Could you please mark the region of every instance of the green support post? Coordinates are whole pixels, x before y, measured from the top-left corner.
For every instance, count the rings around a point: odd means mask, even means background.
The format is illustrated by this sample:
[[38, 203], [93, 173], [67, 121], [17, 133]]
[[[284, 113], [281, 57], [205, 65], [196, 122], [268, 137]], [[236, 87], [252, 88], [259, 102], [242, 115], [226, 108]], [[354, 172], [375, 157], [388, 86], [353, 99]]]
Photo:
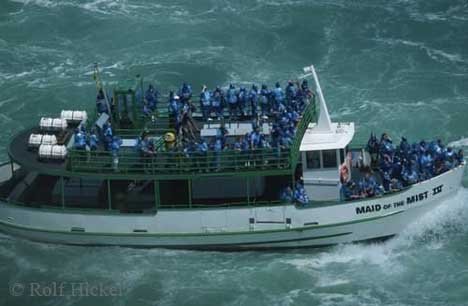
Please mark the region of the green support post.
[[[138, 111], [136, 97], [135, 91], [132, 91], [131, 95], [132, 111], [132, 119], [134, 123], [137, 128], [141, 128], [142, 126], [140, 117]], [[143, 95], [143, 92], [142, 93]]]
[[155, 204], [156, 212], [159, 208], [161, 203], [160, 200], [160, 188], [159, 181], [155, 180], [154, 181], [154, 188]]
[[111, 191], [111, 187], [110, 180], [107, 180], [107, 184], [108, 200], [108, 206], [109, 210], [112, 210], [112, 201], [111, 197], [112, 197]]
[[192, 208], [192, 182], [190, 179], [186, 182], [188, 182], [188, 196], [189, 208]]
[[63, 210], [65, 207], [65, 193], [64, 188], [65, 190], [64, 181], [64, 177], [62, 176], [60, 177], [61, 185], [61, 203]]
[[250, 179], [248, 176], [246, 180], [246, 184], [247, 200], [247, 204], [250, 205]]

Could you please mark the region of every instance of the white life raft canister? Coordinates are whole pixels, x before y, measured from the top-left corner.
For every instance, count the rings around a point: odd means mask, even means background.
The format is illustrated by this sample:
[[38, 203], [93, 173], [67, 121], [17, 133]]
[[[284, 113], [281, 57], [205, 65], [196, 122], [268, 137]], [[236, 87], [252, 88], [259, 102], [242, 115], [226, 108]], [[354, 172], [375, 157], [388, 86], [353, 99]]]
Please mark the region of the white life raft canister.
[[61, 131], [65, 130], [68, 126], [67, 122], [65, 119], [59, 118], [52, 118], [43, 117], [40, 121], [40, 129], [46, 131]]
[[29, 138], [28, 145], [28, 146], [32, 148], [36, 148], [40, 146], [41, 144], [56, 145], [57, 143], [57, 139], [55, 135], [32, 134], [31, 134]]
[[42, 144], [39, 148], [39, 159], [43, 159], [64, 160], [66, 158], [67, 154], [67, 150], [66, 146], [62, 145], [53, 145]]
[[82, 122], [87, 120], [87, 112], [85, 111], [78, 111], [66, 110], [62, 110], [61, 114], [61, 118], [67, 121], [68, 122], [77, 123]]

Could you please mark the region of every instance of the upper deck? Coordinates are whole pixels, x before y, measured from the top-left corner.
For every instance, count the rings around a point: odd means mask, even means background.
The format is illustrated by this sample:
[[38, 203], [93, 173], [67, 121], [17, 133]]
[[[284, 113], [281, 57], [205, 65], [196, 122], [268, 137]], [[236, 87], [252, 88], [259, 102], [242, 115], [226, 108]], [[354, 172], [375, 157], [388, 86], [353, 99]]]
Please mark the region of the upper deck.
[[[166, 133], [173, 131], [165, 105], [159, 107], [152, 116], [129, 126], [117, 122], [124, 112], [126, 117], [131, 113], [128, 101], [124, 101], [125, 107], [119, 106], [120, 93], [127, 95], [131, 93], [129, 100], [134, 99], [136, 95], [129, 90], [116, 89], [113, 94], [111, 115], [115, 134], [121, 138], [123, 142], [117, 155], [101, 146], [96, 150], [79, 150], [74, 147], [74, 128], [68, 128], [61, 136], [63, 144], [67, 146], [68, 153], [65, 159], [58, 161], [40, 160], [37, 151], [28, 147], [28, 139], [31, 134], [41, 132], [38, 127], [19, 132], [12, 140], [8, 152], [11, 160], [25, 168], [38, 173], [56, 176], [71, 177], [98, 177], [104, 179], [164, 179], [168, 180], [189, 179], [200, 177], [214, 177], [291, 175], [295, 171], [298, 160], [301, 141], [310, 123], [315, 121], [317, 117], [315, 95], [306, 101], [299, 115], [292, 141], [287, 145], [268, 146], [264, 148], [250, 148], [244, 151], [234, 147], [233, 141], [241, 137], [239, 133], [244, 131], [241, 127], [252, 123], [251, 118], [244, 118], [231, 121], [225, 113], [219, 121], [203, 121], [199, 113], [193, 113], [194, 120], [199, 128], [196, 138], [215, 139], [216, 135], [213, 131], [222, 124], [227, 131], [233, 131], [232, 135], [228, 134], [228, 145], [221, 151], [209, 150], [203, 153], [188, 150], [178, 142], [170, 149], [163, 147], [163, 138]], [[161, 144], [161, 148], [150, 155], [142, 154], [135, 146], [136, 140], [144, 130], [157, 142]], [[275, 124], [273, 120], [264, 118], [257, 122], [265, 134], [270, 134]], [[89, 129], [98, 123], [92, 120], [87, 125]]]

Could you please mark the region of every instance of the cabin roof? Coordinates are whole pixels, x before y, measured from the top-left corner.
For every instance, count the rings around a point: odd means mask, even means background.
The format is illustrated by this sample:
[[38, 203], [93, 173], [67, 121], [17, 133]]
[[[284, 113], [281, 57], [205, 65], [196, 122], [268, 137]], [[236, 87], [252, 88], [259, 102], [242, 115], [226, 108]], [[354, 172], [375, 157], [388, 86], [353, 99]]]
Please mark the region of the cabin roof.
[[355, 128], [354, 123], [330, 123], [330, 129], [318, 129], [319, 125], [315, 123], [310, 123], [305, 133], [300, 146], [300, 151], [315, 151], [320, 150], [341, 149], [346, 147], [350, 143], [353, 138], [355, 132]]

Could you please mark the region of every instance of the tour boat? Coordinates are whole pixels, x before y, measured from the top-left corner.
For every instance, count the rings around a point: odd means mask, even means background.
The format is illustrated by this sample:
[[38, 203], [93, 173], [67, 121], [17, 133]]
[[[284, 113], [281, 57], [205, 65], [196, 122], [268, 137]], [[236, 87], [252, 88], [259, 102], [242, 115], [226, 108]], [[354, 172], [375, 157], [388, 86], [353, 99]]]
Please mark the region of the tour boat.
[[[365, 147], [357, 148], [351, 144], [355, 133], [355, 123], [331, 121], [315, 69], [311, 66], [305, 68], [301, 79], [311, 79], [313, 95], [308, 97], [296, 126], [294, 138], [287, 147], [254, 149], [244, 152], [234, 149], [198, 154], [177, 149], [177, 132], [164, 104], [148, 116], [141, 114], [142, 78], [130, 86], [117, 85], [109, 95], [104, 89], [104, 99], [109, 111], [88, 115], [95, 111], [63, 111], [55, 118], [38, 118], [39, 125], [21, 131], [11, 139], [7, 149], [10, 160], [0, 166], [0, 230], [6, 234], [40, 242], [75, 245], [147, 247], [231, 250], [313, 247], [389, 238], [405, 230], [408, 225], [455, 195], [461, 187], [465, 164], [464, 160], [442, 173], [402, 188], [371, 197], [345, 200], [340, 191], [344, 180], [360, 180], [362, 167], [375, 168]], [[230, 140], [252, 131], [252, 119], [264, 135], [270, 135], [273, 124], [268, 116], [253, 118], [249, 114], [231, 118], [224, 112], [221, 117], [206, 122], [196, 110], [193, 114], [196, 137], [214, 139], [222, 127]], [[121, 143], [118, 153], [102, 149], [75, 149], [76, 128], [104, 130], [106, 122], [111, 122], [114, 133], [120, 137]], [[287, 186], [293, 188], [300, 181], [310, 200], [306, 203], [281, 199], [280, 192]], [[144, 155], [135, 148], [143, 131], [155, 144], [154, 155]], [[104, 87], [96, 70], [98, 89]]]

